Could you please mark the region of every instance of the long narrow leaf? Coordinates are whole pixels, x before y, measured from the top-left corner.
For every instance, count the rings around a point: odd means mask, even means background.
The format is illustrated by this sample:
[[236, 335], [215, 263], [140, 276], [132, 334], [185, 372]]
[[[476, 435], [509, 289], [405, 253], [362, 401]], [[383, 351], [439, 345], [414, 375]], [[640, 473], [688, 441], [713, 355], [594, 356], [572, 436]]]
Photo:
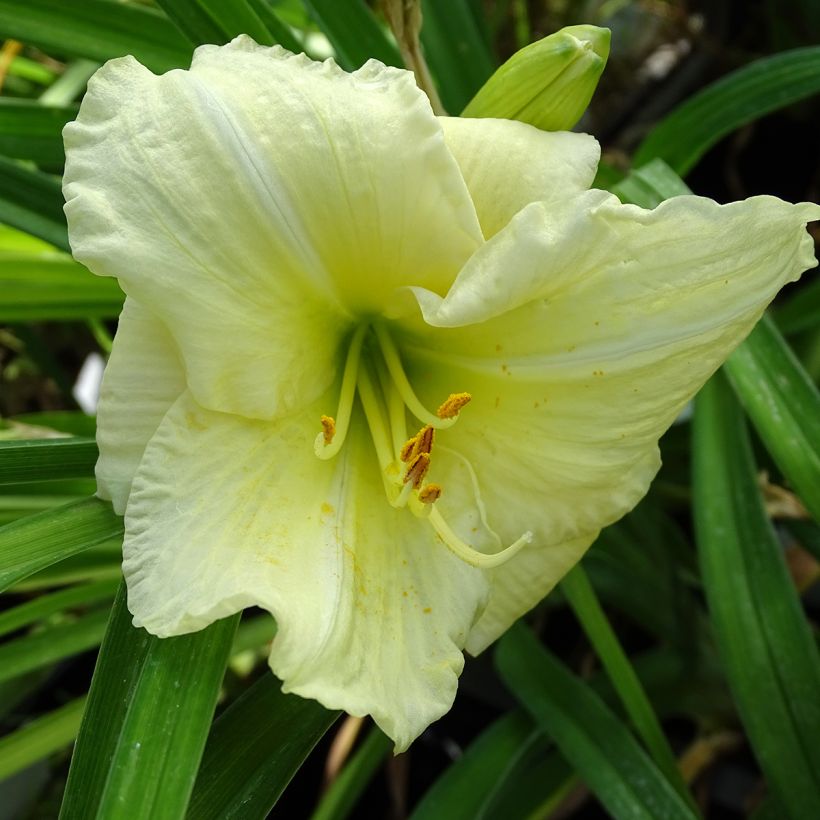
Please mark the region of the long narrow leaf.
[[60, 164], [64, 161], [64, 152], [61, 132], [64, 125], [76, 117], [77, 107], [57, 107], [44, 105], [37, 101], [4, 97], [0, 97], [0, 154], [13, 158], [29, 160], [37, 163]]
[[725, 368], [733, 387], [767, 449], [815, 519], [820, 520], [820, 393], [770, 318], [764, 317], [746, 340], [726, 362]]
[[725, 135], [747, 123], [820, 91], [820, 45], [785, 52], [758, 60], [730, 74], [689, 99], [667, 117], [650, 132], [634, 156], [634, 165], [639, 166], [657, 157], [664, 159], [678, 174], [685, 175], [712, 146]]
[[739, 406], [723, 377], [717, 376], [699, 393], [694, 422], [694, 458], [695, 520], [704, 586], [726, 675], [757, 758], [770, 783], [793, 819], [820, 816], [820, 757], [816, 740], [820, 735], [820, 658], [757, 488], [751, 447]]
[[604, 667], [610, 680], [635, 728], [659, 769], [684, 800], [694, 809], [694, 804], [677, 766], [677, 762], [660, 725], [650, 702], [628, 658], [608, 621], [582, 566], [578, 565], [562, 580], [561, 587]]
[[313, 747], [338, 717], [339, 713], [326, 710], [316, 702], [281, 693], [281, 683], [268, 672], [262, 677], [224, 712], [215, 723], [208, 740], [188, 813], [189, 820], [263, 820]]
[[423, 22], [421, 38], [426, 58], [432, 73], [436, 80], [445, 109], [455, 115], [462, 110], [491, 75], [495, 67], [495, 62], [477, 25], [467, 0], [423, 0]]
[[224, 44], [240, 34], [246, 34], [261, 44], [270, 45], [279, 42], [292, 50], [299, 50], [299, 45], [289, 30], [278, 18], [272, 9], [262, 0], [256, 3], [251, 0], [158, 0], [158, 4], [168, 16], [194, 45], [205, 43]]
[[189, 799], [239, 616], [227, 618], [196, 634], [161, 640], [131, 626], [124, 583], [118, 593], [96, 667], [85, 714], [70, 769], [60, 817], [64, 820], [134, 820], [183, 817]]
[[317, 809], [311, 816], [311, 820], [345, 820], [352, 812], [358, 799], [379, 766], [392, 748], [392, 741], [378, 728], [374, 727], [360, 746], [346, 763], [325, 793]]
[[95, 276], [68, 256], [61, 253], [0, 253], [0, 322], [41, 321], [98, 318], [116, 318], [121, 310], [124, 297], [115, 279]]
[[563, 754], [610, 813], [618, 820], [692, 819], [697, 816], [663, 776], [627, 729], [604, 704], [596, 694], [542, 647], [531, 632], [518, 623], [500, 641], [496, 655], [498, 669], [509, 689], [555, 742]]
[[6, 681], [98, 646], [102, 639], [108, 617], [108, 609], [102, 609], [82, 616], [75, 621], [64, 623], [0, 644], [0, 682]]
[[28, 576], [61, 560], [122, 534], [123, 530], [122, 520], [112, 512], [110, 505], [96, 498], [89, 498], [19, 520], [0, 528], [0, 592]]
[[0, 781], [69, 745], [76, 736], [79, 729], [86, 698], [82, 697], [72, 701], [57, 709], [32, 721], [14, 732], [0, 739]]
[[0, 441], [0, 485], [27, 482], [69, 478], [78, 478], [93, 475], [98, 453], [95, 439], [79, 437]]
[[371, 58], [375, 58], [389, 65], [402, 67], [403, 63], [399, 51], [387, 36], [384, 29], [380, 26], [373, 13], [363, 0], [305, 0], [306, 7], [311, 11], [317, 22], [336, 50], [337, 60], [341, 66], [349, 70], [357, 68]]
[[437, 820], [441, 818], [475, 818], [481, 814], [496, 790], [506, 771], [519, 757], [535, 747], [543, 751], [550, 744], [541, 731], [536, 728], [531, 718], [523, 712], [515, 711], [499, 719], [481, 734], [467, 749], [464, 755], [445, 772], [426, 793], [413, 811], [412, 820]]
[[50, 53], [83, 57], [100, 61], [131, 54], [150, 69], [160, 72], [176, 67], [186, 67], [190, 62], [191, 46], [164, 15], [146, 6], [109, 0], [11, 0], [0, 0], [0, 37], [12, 38], [37, 45]]
[[70, 587], [50, 594], [38, 596], [26, 602], [0, 612], [0, 636], [8, 634], [38, 621], [43, 620], [72, 607], [87, 606], [111, 599], [112, 600], [118, 584], [109, 579], [97, 582]]
[[[51, 176], [25, 167], [7, 158], [0, 156], [0, 222], [26, 232], [66, 251], [70, 250], [63, 208], [63, 198], [59, 181]], [[2, 0], [0, 0], [0, 18], [2, 18]]]

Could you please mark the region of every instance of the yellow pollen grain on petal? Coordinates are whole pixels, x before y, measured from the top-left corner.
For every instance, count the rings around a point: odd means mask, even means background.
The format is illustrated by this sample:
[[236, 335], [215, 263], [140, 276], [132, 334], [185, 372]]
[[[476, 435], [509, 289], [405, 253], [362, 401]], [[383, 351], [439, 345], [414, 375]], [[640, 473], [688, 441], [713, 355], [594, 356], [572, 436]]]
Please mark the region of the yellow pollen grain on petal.
[[333, 417], [322, 415], [321, 418], [321, 424], [323, 432], [323, 436], [325, 445], [329, 445], [332, 442], [336, 432], [336, 423]]
[[429, 453], [420, 453], [410, 462], [403, 480], [405, 484], [412, 483], [413, 489], [419, 489], [429, 469], [431, 459]]
[[470, 402], [472, 397], [470, 393], [462, 392], [458, 393], [450, 394], [437, 410], [437, 416], [442, 419], [448, 419], [456, 417], [462, 408]]
[[425, 504], [432, 504], [440, 498], [442, 494], [442, 487], [437, 484], [431, 483], [424, 486], [420, 491], [418, 495], [420, 501]]

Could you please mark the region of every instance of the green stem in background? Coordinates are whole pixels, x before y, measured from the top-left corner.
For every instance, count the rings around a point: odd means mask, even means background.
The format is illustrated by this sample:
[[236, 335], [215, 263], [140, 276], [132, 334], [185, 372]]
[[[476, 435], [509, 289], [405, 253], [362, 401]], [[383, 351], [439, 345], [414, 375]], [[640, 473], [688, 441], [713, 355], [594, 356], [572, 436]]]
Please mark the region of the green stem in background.
[[528, 9], [526, 0], [513, 0], [511, 7], [514, 23], [514, 27], [516, 46], [519, 50], [525, 47], [533, 41]]
[[630, 719], [658, 767], [668, 779], [671, 784], [694, 810], [695, 805], [678, 767], [677, 762], [643, 688], [631, 664], [605, 614], [583, 567], [579, 563], [562, 581], [560, 587], [605, 669]]
[[98, 62], [83, 59], [79, 59], [69, 65], [58, 79], [39, 97], [39, 101], [42, 105], [53, 106], [65, 106], [71, 104], [85, 89], [88, 81], [100, 66]]
[[392, 747], [392, 742], [378, 727], [373, 727], [367, 737], [352, 756], [324, 794], [317, 808], [311, 816], [311, 820], [343, 820], [349, 816], [354, 808], [358, 799], [370, 781], [375, 771]]
[[102, 351], [108, 356], [112, 353], [113, 339], [109, 333], [103, 322], [95, 318], [90, 318], [85, 321], [88, 327]]

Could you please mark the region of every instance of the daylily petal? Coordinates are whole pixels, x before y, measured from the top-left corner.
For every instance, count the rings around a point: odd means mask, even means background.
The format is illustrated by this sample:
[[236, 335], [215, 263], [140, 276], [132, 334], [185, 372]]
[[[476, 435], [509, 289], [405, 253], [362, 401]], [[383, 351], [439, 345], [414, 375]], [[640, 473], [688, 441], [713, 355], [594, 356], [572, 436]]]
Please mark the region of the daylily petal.
[[[440, 329], [418, 328], [403, 340], [410, 374], [427, 401], [455, 389], [469, 391], [474, 398], [456, 425], [438, 439], [471, 462], [490, 524], [504, 542], [529, 529], [535, 533], [534, 544], [494, 573], [491, 602], [467, 645], [472, 652], [482, 649], [555, 584], [600, 528], [618, 519], [643, 496], [659, 465], [657, 441], [689, 399], [748, 332], [779, 288], [816, 264], [805, 221], [820, 217], [820, 207], [808, 204], [793, 206], [767, 196], [725, 206], [694, 197], [674, 198], [651, 212], [622, 204], [602, 192], [590, 192], [560, 207], [531, 205], [471, 259], [445, 299], [417, 291], [426, 320]], [[444, 504], [448, 493], [447, 459], [440, 459], [440, 470]]]
[[214, 409], [270, 419], [319, 396], [333, 380], [338, 345], [352, 313], [377, 311], [397, 285], [418, 283], [442, 294], [482, 238], [468, 191], [424, 95], [414, 86], [412, 74], [371, 62], [351, 76], [329, 62], [321, 64], [239, 38], [227, 47], [204, 46], [196, 50], [192, 69], [155, 76], [129, 57], [111, 61], [92, 79], [77, 121], [66, 127], [66, 210], [74, 255], [96, 273], [118, 277], [126, 290], [162, 319], [175, 338], [185, 363], [189, 387], [200, 402]]
[[253, 421], [205, 410], [185, 393], [168, 414], [146, 449], [127, 509], [124, 569], [135, 623], [162, 637], [189, 632], [251, 604], [272, 612], [279, 626], [269, 662], [284, 683], [285, 689], [357, 715], [371, 714], [401, 750], [452, 704], [463, 659], [460, 649], [485, 600], [487, 585], [482, 573], [461, 563], [438, 543], [429, 524], [387, 503], [366, 425], [356, 422], [339, 457], [325, 462], [312, 455], [316, 415], [322, 405], [274, 422]]
[[443, 118], [441, 120], [447, 145], [457, 160], [474, 202], [484, 236], [489, 239], [505, 226], [524, 206], [537, 201], [551, 201], [576, 195], [588, 189], [593, 182], [600, 157], [600, 147], [595, 139], [587, 134], [543, 131], [522, 122], [498, 119]]
[[162, 323], [132, 298], [127, 297], [120, 317], [112, 351], [103, 378], [97, 410], [97, 440], [100, 453], [96, 468], [98, 496], [112, 501], [115, 512], [120, 515], [124, 513], [133, 478], [148, 442], [155, 432], [166, 412], [185, 390], [184, 373], [174, 342]]

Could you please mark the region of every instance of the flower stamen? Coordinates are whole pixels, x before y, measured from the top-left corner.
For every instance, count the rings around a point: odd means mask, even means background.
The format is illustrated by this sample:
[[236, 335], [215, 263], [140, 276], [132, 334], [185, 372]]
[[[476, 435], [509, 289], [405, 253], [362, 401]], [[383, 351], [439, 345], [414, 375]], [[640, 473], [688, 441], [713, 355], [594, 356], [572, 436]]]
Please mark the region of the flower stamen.
[[412, 414], [424, 423], [439, 429], [446, 429], [455, 423], [457, 416], [443, 418], [428, 411], [416, 396], [404, 371], [399, 353], [392, 339], [384, 326], [377, 323], [373, 327], [392, 381], [405, 404]]
[[321, 421], [323, 432], [316, 437], [314, 444], [314, 452], [321, 459], [330, 459], [338, 453], [344, 443], [349, 427], [356, 390], [359, 365], [363, 343], [368, 326], [364, 324], [357, 328], [352, 338], [346, 358], [341, 387], [338, 410], [335, 418], [327, 416], [322, 416]]
[[419, 452], [413, 459], [408, 466], [403, 479], [405, 484], [412, 483], [413, 489], [419, 489], [430, 467], [431, 457], [429, 453]]
[[471, 394], [464, 392], [450, 394], [443, 404], [441, 404], [437, 411], [437, 416], [441, 419], [449, 419], [457, 417], [463, 407], [470, 402], [472, 398]]
[[429, 483], [420, 490], [418, 494], [419, 501], [427, 505], [431, 505], [441, 497], [442, 493], [442, 488], [440, 485], [433, 483]]
[[509, 546], [496, 553], [483, 553], [470, 546], [459, 538], [448, 525], [437, 508], [433, 505], [428, 519], [442, 541], [452, 553], [466, 563], [474, 567], [482, 569], [488, 569], [500, 566], [511, 559], [534, 539], [532, 532], [528, 531]]
[[409, 439], [402, 445], [399, 455], [401, 461], [407, 463], [420, 453], [431, 453], [435, 436], [435, 429], [430, 425], [426, 425], [415, 435]]
[[322, 414], [321, 419], [321, 425], [323, 429], [323, 440], [325, 445], [331, 444], [335, 435], [336, 429], [336, 423], [334, 418]]

